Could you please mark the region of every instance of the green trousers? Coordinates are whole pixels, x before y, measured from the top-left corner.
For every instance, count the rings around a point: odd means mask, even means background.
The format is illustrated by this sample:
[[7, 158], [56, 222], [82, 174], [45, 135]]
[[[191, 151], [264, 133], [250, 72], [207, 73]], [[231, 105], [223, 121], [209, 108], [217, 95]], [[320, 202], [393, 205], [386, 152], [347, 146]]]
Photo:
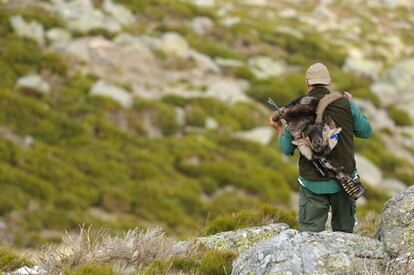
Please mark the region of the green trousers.
[[356, 207], [355, 200], [351, 198], [343, 191], [331, 194], [317, 194], [302, 186], [300, 186], [299, 211], [299, 230], [301, 231], [320, 232], [325, 230], [325, 226], [328, 216], [329, 209], [331, 208], [332, 214], [332, 218], [331, 223], [333, 231], [339, 231], [352, 233], [355, 223], [355, 217]]

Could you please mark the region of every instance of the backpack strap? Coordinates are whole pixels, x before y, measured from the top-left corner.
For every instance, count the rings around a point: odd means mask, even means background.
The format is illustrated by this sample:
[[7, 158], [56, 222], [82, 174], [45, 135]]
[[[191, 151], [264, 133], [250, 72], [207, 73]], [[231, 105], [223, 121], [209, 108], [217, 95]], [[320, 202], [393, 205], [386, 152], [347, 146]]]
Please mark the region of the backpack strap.
[[330, 104], [336, 100], [344, 96], [341, 93], [337, 92], [330, 92], [330, 93], [326, 95], [320, 99], [316, 110], [316, 118], [315, 123], [319, 123], [322, 122], [323, 116], [325, 110]]

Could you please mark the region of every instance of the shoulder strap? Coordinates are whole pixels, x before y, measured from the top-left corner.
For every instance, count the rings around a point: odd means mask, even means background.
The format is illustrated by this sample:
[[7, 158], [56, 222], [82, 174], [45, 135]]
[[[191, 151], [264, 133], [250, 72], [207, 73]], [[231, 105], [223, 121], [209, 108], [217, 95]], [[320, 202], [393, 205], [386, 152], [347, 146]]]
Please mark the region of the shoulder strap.
[[318, 123], [318, 122], [322, 122], [323, 116], [323, 114], [325, 110], [331, 103], [340, 98], [344, 96], [341, 93], [337, 92], [330, 92], [330, 93], [326, 95], [320, 99], [316, 110], [316, 118], [315, 122]]

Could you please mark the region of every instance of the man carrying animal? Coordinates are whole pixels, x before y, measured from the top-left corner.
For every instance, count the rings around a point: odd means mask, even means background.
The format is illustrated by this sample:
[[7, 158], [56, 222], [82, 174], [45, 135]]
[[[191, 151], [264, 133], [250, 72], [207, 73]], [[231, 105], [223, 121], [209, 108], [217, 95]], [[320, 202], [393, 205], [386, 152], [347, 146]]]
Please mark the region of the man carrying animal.
[[[339, 231], [352, 233], [355, 222], [355, 211], [356, 207], [355, 202], [342, 188], [338, 182], [331, 174], [327, 173], [323, 176], [315, 168], [315, 164], [310, 160], [301, 154], [299, 161], [299, 176], [298, 181], [300, 184], [299, 213], [299, 230], [304, 231], [319, 232], [325, 230], [325, 224], [327, 220], [329, 209], [332, 211], [332, 219], [331, 223], [333, 231]], [[334, 101], [327, 106], [324, 114], [330, 117], [335, 123], [336, 127], [341, 128], [336, 146], [329, 154], [329, 160], [336, 165], [343, 166], [343, 172], [356, 177], [356, 164], [354, 156], [354, 136], [361, 138], [370, 138], [372, 131], [371, 126], [367, 118], [362, 114], [357, 106], [351, 100], [353, 96], [345, 91], [344, 96]], [[306, 73], [306, 81], [308, 88], [308, 95], [316, 97], [318, 100], [322, 99], [325, 95], [330, 94], [329, 86], [331, 81], [328, 70], [324, 64], [317, 63], [310, 66]], [[291, 143], [294, 139], [288, 128], [283, 126], [280, 120], [275, 122], [272, 115], [269, 119], [269, 124], [279, 132], [279, 147], [285, 154], [291, 156], [294, 152], [297, 146]]]

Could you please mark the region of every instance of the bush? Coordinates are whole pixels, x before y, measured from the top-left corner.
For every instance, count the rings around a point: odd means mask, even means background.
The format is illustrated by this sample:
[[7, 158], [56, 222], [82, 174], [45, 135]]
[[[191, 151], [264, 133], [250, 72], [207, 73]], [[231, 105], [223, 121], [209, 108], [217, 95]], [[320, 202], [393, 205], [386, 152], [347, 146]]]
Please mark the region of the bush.
[[280, 78], [274, 79], [258, 80], [253, 82], [251, 86], [247, 92], [247, 94], [263, 104], [266, 104], [268, 98], [271, 97], [278, 105], [280, 107], [287, 105], [291, 101], [296, 98], [305, 94], [306, 90], [305, 82], [303, 74], [291, 74]]
[[151, 122], [157, 127], [159, 127], [164, 135], [173, 135], [179, 130], [179, 126], [176, 119], [176, 113], [175, 108], [169, 105], [156, 101], [140, 100], [135, 102], [134, 109], [142, 114], [146, 113], [146, 112], [150, 114], [151, 118]]
[[244, 60], [246, 57], [239, 52], [227, 47], [222, 45], [217, 41], [210, 41], [206, 39], [201, 39], [195, 35], [188, 35], [186, 38], [191, 47], [192, 47], [198, 51], [203, 53], [211, 57], [218, 57], [227, 59], [231, 59]]
[[405, 111], [395, 106], [390, 106], [388, 109], [388, 114], [392, 120], [396, 123], [397, 126], [411, 126], [413, 125], [413, 121], [411, 119], [410, 115]]
[[0, 250], [0, 271], [6, 272], [10, 272], [14, 271], [19, 268], [25, 266], [32, 266], [33, 264], [31, 261], [17, 254], [17, 253], [10, 249], [5, 247], [1, 247]]
[[190, 107], [186, 109], [185, 117], [186, 119], [186, 124], [190, 126], [200, 127], [204, 127], [207, 116], [205, 110], [198, 106], [188, 106]]

